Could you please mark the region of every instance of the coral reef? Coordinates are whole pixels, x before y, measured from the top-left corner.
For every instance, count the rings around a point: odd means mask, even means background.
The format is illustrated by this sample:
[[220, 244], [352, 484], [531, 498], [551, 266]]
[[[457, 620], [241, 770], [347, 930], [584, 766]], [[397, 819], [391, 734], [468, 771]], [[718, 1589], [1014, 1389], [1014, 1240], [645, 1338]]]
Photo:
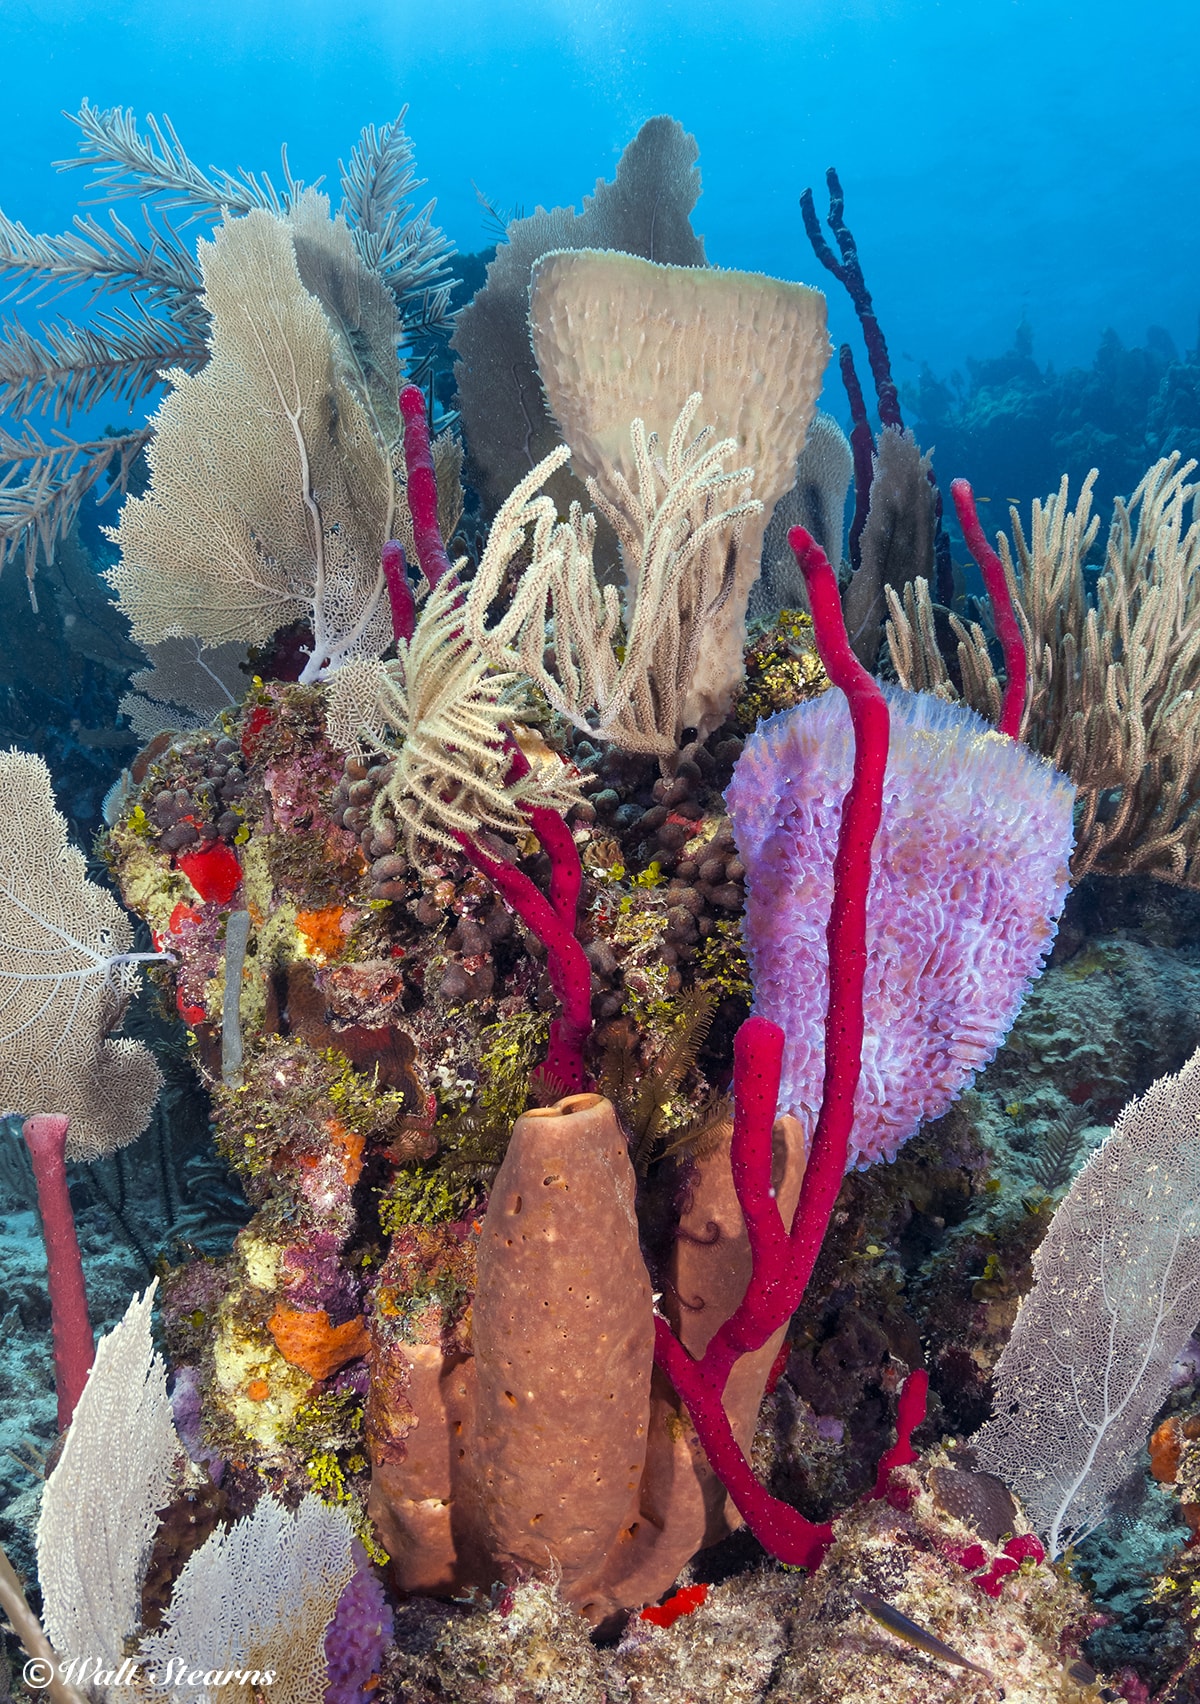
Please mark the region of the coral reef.
[[[1111, 1169], [1101, 1126], [1191, 1052], [1196, 1035], [1196, 901], [1130, 871], [1190, 879], [1191, 712], [1171, 695], [1191, 663], [1187, 469], [1159, 466], [1118, 514], [1107, 580], [1087, 579], [1088, 514], [1052, 505], [997, 558], [962, 481], [950, 489], [994, 604], [992, 637], [910, 588], [913, 575], [952, 589], [931, 464], [909, 436], [835, 174], [829, 175], [834, 258], [805, 199], [809, 236], [860, 312], [881, 415], [877, 442], [846, 351], [853, 439], [811, 419], [827, 352], [823, 299], [809, 287], [708, 268], [691, 228], [695, 146], [671, 120], [651, 120], [583, 211], [517, 219], [457, 337], [467, 460], [396, 353], [415, 317], [438, 318], [437, 233], [400, 213], [409, 168], [401, 131], [365, 132], [336, 217], [312, 190], [196, 173], [172, 133], [85, 109], [103, 169], [226, 215], [193, 257], [180, 240], [143, 255], [138, 279], [189, 338], [156, 416], [146, 484], [124, 504], [110, 578], [152, 661], [126, 709], [147, 741], [108, 796], [98, 854], [148, 942], [85, 877], [37, 759], [2, 757], [4, 1094], [39, 1156], [64, 1438], [41, 1493], [42, 1616], [64, 1659], [186, 1663], [201, 1646], [245, 1688], [329, 1703], [881, 1699], [1182, 1700], [1192, 1682], [1193, 1551], [1167, 1557], [1200, 1509], [1196, 1358], [1179, 1317], [1119, 1448], [1124, 1468], [1146, 1438], [1155, 1489], [1138, 1506], [1142, 1575], [1116, 1525], [1067, 1559], [1038, 1487], [1064, 1451], [1048, 1422], [996, 1452], [985, 1429], [994, 1374], [1010, 1415], [1062, 1378], [1021, 1295], [1051, 1268], [1100, 1170], [1125, 1242], [1142, 1219], [1140, 1166]], [[157, 1083], [141, 1035], [172, 1065], [171, 1121], [186, 1094], [199, 1125], [181, 1178], [160, 1115], [134, 1158], [97, 1163], [86, 1197], [67, 1160], [134, 1136]], [[1033, 592], [1069, 582], [1088, 731], [1076, 805], [1064, 728], [1080, 735]], [[86, 1384], [93, 1321], [121, 1314], [116, 1265], [82, 1291], [102, 1212], [158, 1284], [104, 1339]], [[125, 228], [68, 248], [9, 229], [10, 267], [29, 277], [116, 263]], [[34, 1175], [11, 1143], [0, 1173], [20, 1233], [33, 1228]], [[14, 1282], [5, 1295], [14, 1329], [46, 1330], [46, 1296]], [[42, 1637], [17, 1577], [0, 1570], [3, 1605], [29, 1646]], [[1121, 1290], [1131, 1341], [1149, 1341], [1154, 1284]], [[886, 597], [901, 686], [873, 681]], [[158, 1010], [117, 1038], [141, 964]], [[29, 1496], [4, 1511], [19, 1569], [28, 1569]], [[838, 579], [849, 454], [857, 473], [849, 572]], [[495, 516], [487, 537], [454, 541], [465, 501]], [[86, 1514], [93, 1493], [127, 1515], [119, 1542]], [[1088, 1526], [1120, 1502], [1115, 1469], [1097, 1480]], [[70, 493], [19, 522], [47, 542]], [[53, 1443], [44, 1375], [29, 1413]], [[240, 1209], [206, 1152], [211, 1143], [246, 1197]], [[1144, 635], [1154, 692], [1132, 691]], [[67, 1610], [97, 1569], [85, 1626]], [[1159, 1650], [1129, 1667], [1150, 1626]]]

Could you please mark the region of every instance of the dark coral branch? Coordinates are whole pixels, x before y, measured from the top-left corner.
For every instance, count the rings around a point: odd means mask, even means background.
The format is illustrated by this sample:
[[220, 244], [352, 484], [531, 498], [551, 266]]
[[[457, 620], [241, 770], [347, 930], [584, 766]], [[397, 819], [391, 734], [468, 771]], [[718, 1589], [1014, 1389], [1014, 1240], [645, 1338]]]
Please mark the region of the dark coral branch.
[[937, 601], [947, 608], [952, 604], [954, 596], [953, 572], [949, 537], [944, 524], [944, 503], [942, 493], [931, 466], [927, 475], [934, 492], [934, 545], [935, 567], [935, 594]]
[[841, 283], [850, 297], [862, 329], [876, 390], [881, 426], [903, 429], [897, 390], [892, 375], [886, 341], [874, 310], [871, 296], [865, 282], [855, 240], [844, 219], [844, 196], [836, 170], [830, 167], [826, 174], [830, 200], [827, 222], [836, 239], [842, 259], [837, 261], [822, 234], [811, 191], [806, 189], [800, 200], [806, 232], [818, 259]]
[[850, 407], [852, 424], [850, 439], [853, 460], [855, 499], [854, 511], [848, 539], [848, 552], [852, 569], [857, 570], [861, 563], [861, 536], [868, 515], [874, 472], [874, 439], [869, 423], [862, 391], [855, 367], [850, 345], [843, 343], [839, 349], [839, 366]]
[[[800, 200], [805, 229], [818, 261], [842, 284], [850, 297], [861, 326], [875, 386], [881, 426], [904, 430], [896, 387], [892, 376], [887, 346], [863, 274], [855, 240], [844, 218], [844, 195], [836, 170], [832, 167], [825, 173], [830, 196], [828, 223], [835, 236], [842, 259], [838, 261], [822, 233], [811, 190], [806, 188]], [[851, 410], [855, 481], [855, 510], [849, 542], [851, 566], [859, 566], [858, 542], [868, 509], [873, 468], [863, 446], [869, 439], [866, 411], [849, 346], [843, 345], [838, 356]], [[950, 604], [953, 594], [949, 541], [943, 523], [941, 494], [931, 470], [928, 478], [935, 491], [935, 532], [936, 592], [941, 603]]]

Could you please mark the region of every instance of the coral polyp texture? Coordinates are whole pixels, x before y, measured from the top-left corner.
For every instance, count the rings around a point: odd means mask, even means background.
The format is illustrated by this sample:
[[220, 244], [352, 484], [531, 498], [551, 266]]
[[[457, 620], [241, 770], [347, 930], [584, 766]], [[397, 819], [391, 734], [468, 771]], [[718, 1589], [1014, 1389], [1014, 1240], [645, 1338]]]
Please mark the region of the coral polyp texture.
[[[972, 713], [927, 696], [884, 688], [892, 723], [881, 830], [875, 848], [868, 908], [868, 957], [862, 1073], [856, 1094], [851, 1163], [861, 1166], [892, 1158], [923, 1122], [938, 1117], [995, 1053], [1049, 951], [1069, 883], [1073, 789], [1063, 776]], [[836, 832], [853, 765], [853, 744], [843, 695], [832, 692], [766, 721], [748, 741], [726, 797], [748, 879], [744, 932], [755, 989], [755, 1011], [781, 1024], [787, 1038], [779, 1104], [811, 1127], [822, 1096], [828, 975], [824, 921], [832, 901]]]

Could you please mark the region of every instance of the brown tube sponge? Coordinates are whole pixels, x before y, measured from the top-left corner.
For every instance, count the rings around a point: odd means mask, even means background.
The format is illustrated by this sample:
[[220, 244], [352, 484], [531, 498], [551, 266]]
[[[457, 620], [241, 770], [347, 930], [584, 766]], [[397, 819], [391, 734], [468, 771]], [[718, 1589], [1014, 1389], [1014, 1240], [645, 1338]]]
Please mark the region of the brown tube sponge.
[[[711, 1337], [741, 1301], [751, 1276], [752, 1262], [743, 1216], [733, 1185], [728, 1138], [713, 1153], [698, 1161], [688, 1207], [681, 1219], [671, 1269], [671, 1292], [662, 1305], [682, 1343], [695, 1358], [701, 1356]], [[768, 1375], [783, 1341], [787, 1325], [780, 1327], [760, 1349], [741, 1358], [732, 1368], [723, 1402], [737, 1441], [748, 1456]], [[805, 1143], [802, 1127], [793, 1116], [778, 1117], [773, 1128], [773, 1185], [784, 1224], [790, 1228], [805, 1168]], [[742, 1523], [702, 1452], [698, 1452], [697, 1482], [706, 1503], [704, 1545], [716, 1543]]]
[[[371, 1438], [372, 1478], [367, 1511], [389, 1556], [394, 1584], [403, 1592], [450, 1596], [470, 1585], [487, 1588], [495, 1574], [478, 1533], [470, 1457], [474, 1437], [475, 1361], [468, 1355], [446, 1355], [437, 1345], [415, 1344], [395, 1348], [389, 1357], [388, 1386], [397, 1437], [395, 1443], [383, 1433], [387, 1420]], [[372, 1367], [373, 1380], [383, 1377], [382, 1365]]]
[[647, 1446], [653, 1342], [651, 1286], [640, 1251], [634, 1207], [635, 1176], [613, 1107], [597, 1094], [580, 1094], [521, 1116], [493, 1188], [478, 1248], [478, 1285], [471, 1323], [477, 1373], [476, 1474], [484, 1521], [499, 1565], [558, 1574], [562, 1596], [595, 1621], [612, 1607], [596, 1587], [606, 1559], [637, 1517], [638, 1495]]

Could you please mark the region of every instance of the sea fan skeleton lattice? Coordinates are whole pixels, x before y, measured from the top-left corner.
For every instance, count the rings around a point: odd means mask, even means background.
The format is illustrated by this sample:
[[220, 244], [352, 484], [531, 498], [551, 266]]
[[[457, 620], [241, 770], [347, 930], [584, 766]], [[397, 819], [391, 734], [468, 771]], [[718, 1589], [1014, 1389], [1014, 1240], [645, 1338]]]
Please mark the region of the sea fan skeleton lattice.
[[[60, 170], [83, 166], [94, 170], [95, 201], [138, 197], [146, 229], [140, 234], [109, 208], [108, 223], [77, 215], [73, 230], [61, 236], [35, 234], [0, 211], [0, 272], [16, 280], [15, 293], [26, 306], [51, 292], [82, 289], [96, 299], [127, 291], [129, 305], [90, 315], [84, 325], [65, 318], [41, 327], [41, 338], [16, 319], [0, 323], [0, 406], [25, 418], [20, 431], [0, 430], [0, 567], [23, 549], [31, 599], [37, 556], [51, 557], [88, 491], [125, 494], [136, 460], [153, 436], [154, 426], [134, 422], [114, 435], [76, 441], [56, 428], [104, 399], [134, 405], [159, 385], [165, 368], [197, 374], [207, 363], [209, 322], [198, 264], [168, 215], [181, 209], [183, 223], [261, 210], [283, 218], [301, 204], [305, 186], [292, 178], [284, 150], [284, 186], [278, 190], [265, 174], [202, 171], [190, 160], [168, 119], [149, 119], [146, 134], [139, 132], [131, 110], [98, 108], [85, 101], [73, 121], [82, 132], [81, 158], [57, 162]], [[432, 220], [433, 201], [418, 209], [414, 199], [424, 180], [416, 178], [403, 109], [394, 123], [364, 128], [347, 164], [340, 164], [341, 212], [356, 256], [390, 295], [408, 336], [449, 331], [451, 320], [447, 263], [453, 248]], [[38, 424], [29, 415], [38, 409], [49, 418]], [[420, 383], [424, 371], [419, 363], [410, 375]]]
[[1187, 1342], [1200, 1307], [1200, 1059], [1197, 1052], [1178, 1074], [1160, 1079], [1124, 1109], [1109, 1136], [1078, 1173], [1033, 1261], [1034, 1282], [995, 1370], [995, 1415], [971, 1440], [981, 1467], [1003, 1479], [1019, 1497], [1054, 1557], [1081, 1540], [1103, 1520], [1109, 1501], [1133, 1463], [1168, 1387], [1172, 1364]]
[[133, 952], [130, 922], [110, 895], [87, 879], [85, 859], [68, 841], [66, 822], [55, 806], [47, 768], [41, 759], [13, 750], [0, 753], [0, 829], [10, 856], [0, 876], [0, 1103], [24, 1114], [57, 1113], [70, 1118], [69, 1157], [89, 1159], [135, 1139], [146, 1126], [162, 1080], [147, 1049], [134, 1040], [107, 1038], [139, 986], [137, 962], [163, 955]]

